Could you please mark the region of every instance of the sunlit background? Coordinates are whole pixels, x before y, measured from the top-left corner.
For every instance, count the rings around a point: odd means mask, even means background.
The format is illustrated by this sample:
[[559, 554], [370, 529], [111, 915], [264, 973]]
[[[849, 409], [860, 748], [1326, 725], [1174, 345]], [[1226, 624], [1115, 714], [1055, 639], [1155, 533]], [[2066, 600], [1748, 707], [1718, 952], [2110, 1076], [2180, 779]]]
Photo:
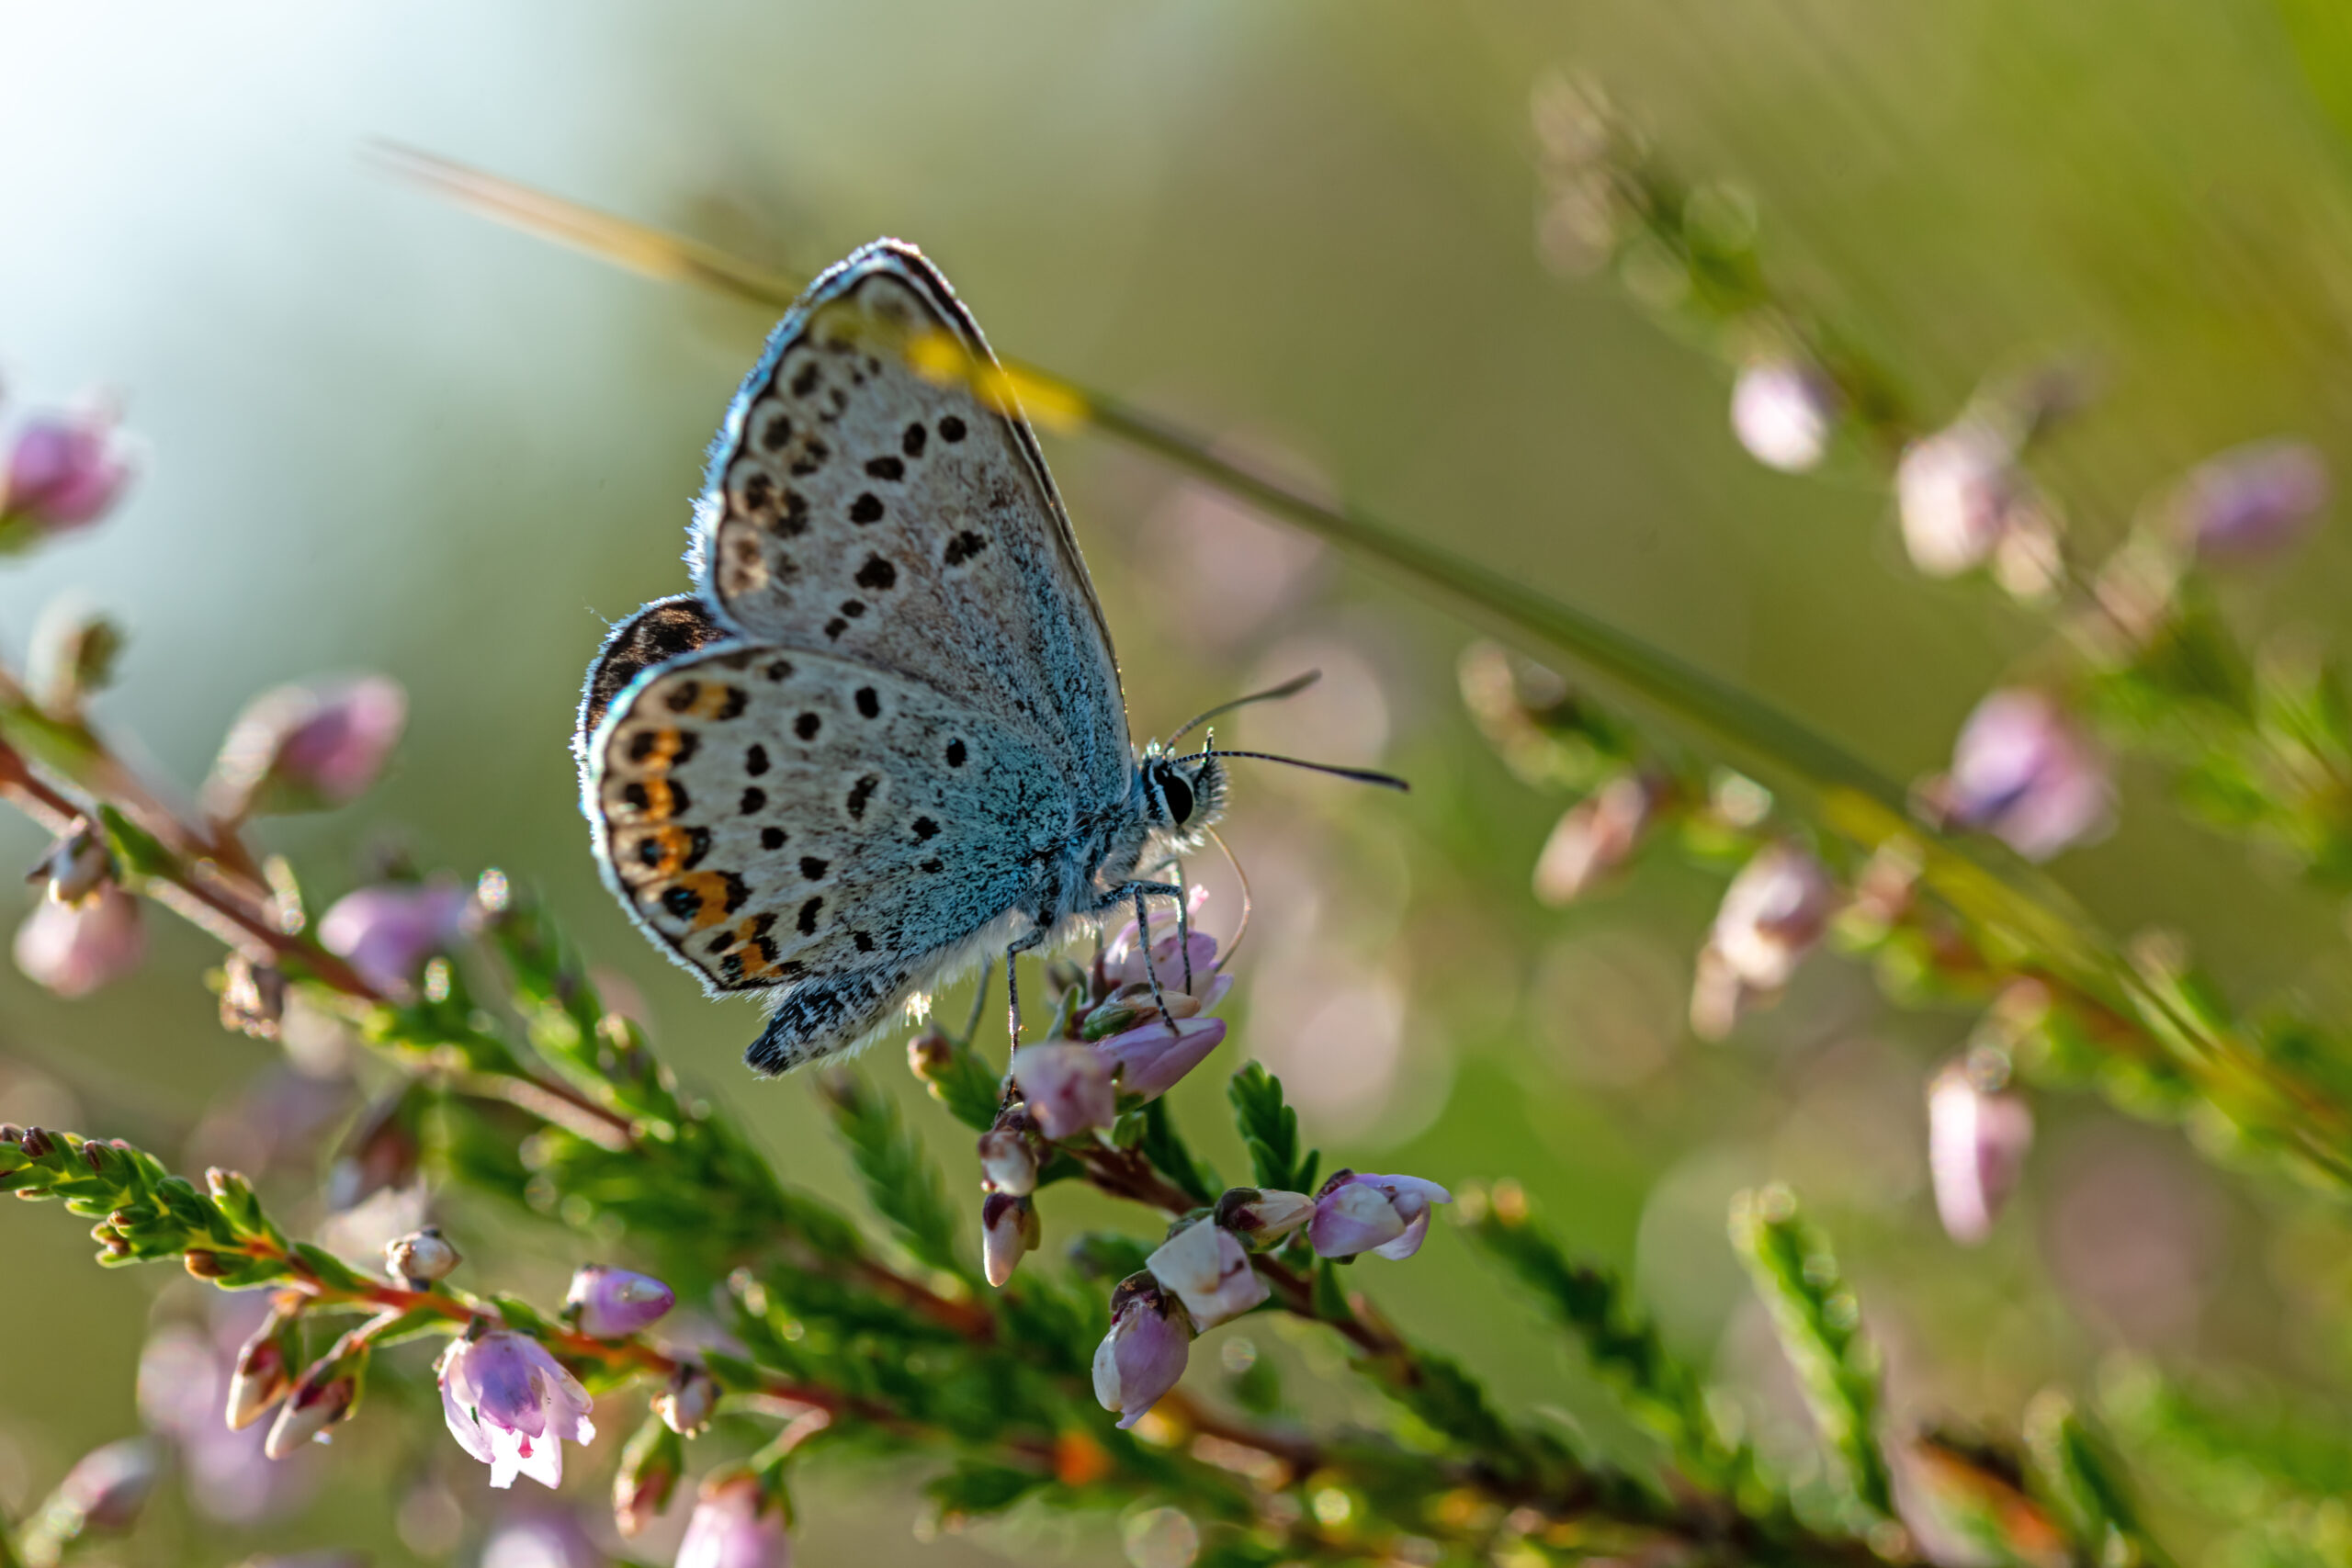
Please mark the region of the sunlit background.
[[[566, 749], [580, 676], [607, 622], [684, 584], [683, 528], [710, 431], [771, 322], [752, 308], [639, 278], [484, 222], [384, 175], [364, 152], [390, 138], [806, 271], [885, 231], [920, 243], [951, 276], [1000, 348], [1121, 393], [1749, 685], [1905, 779], [1939, 764], [1960, 718], [2037, 630], [1990, 595], [1903, 570], [1883, 490], [1863, 465], [1792, 479], [1747, 459], [1725, 423], [1726, 372], [1615, 284], [1546, 265], [1529, 96], [1548, 72], [1597, 80], [1683, 170], [1753, 198], [1767, 261], [1890, 365], [1931, 419], [1948, 416], [1985, 373], [2063, 354], [2097, 392], [2044, 465], [2086, 538], [2120, 533], [2141, 495], [2219, 446], [2285, 433], [2352, 458], [2352, 189], [2325, 58], [2260, 0], [1489, 4], [1015, 3], [49, 6], [0, 2], [0, 369], [12, 407], [113, 396], [145, 447], [138, 491], [112, 522], [0, 575], [0, 637], [14, 654], [45, 604], [79, 593], [127, 621], [133, 642], [101, 720], [187, 787], [255, 688], [321, 671], [383, 671], [408, 686], [414, 720], [390, 781], [358, 808], [271, 828], [322, 905], [389, 855], [536, 882], [686, 1075], [741, 1113], [792, 1181], [844, 1198], [853, 1185], [804, 1082], [754, 1083], [736, 1063], [757, 1015], [710, 1002], [630, 930], [594, 874]], [[1528, 872], [1559, 805], [1513, 781], [1464, 716], [1453, 669], [1469, 632], [1439, 610], [1147, 460], [1084, 437], [1046, 441], [1114, 628], [1137, 732], [1310, 666], [1323, 684], [1221, 735], [1409, 774], [1408, 798], [1268, 768], [1239, 775], [1228, 835], [1257, 892], [1234, 1044], [1279, 1070], [1328, 1161], [1460, 1182], [1514, 1177], [1575, 1243], [1628, 1269], [1679, 1347], [1743, 1393], [1772, 1450], [1801, 1464], [1806, 1428], [1723, 1232], [1726, 1196], [1765, 1177], [1792, 1181], [1836, 1234], [1888, 1353], [1896, 1419], [1994, 1417], [2053, 1377], [2089, 1385], [2124, 1352], [2200, 1356], [2317, 1393], [2346, 1388], [2345, 1249], [2273, 1190], [2199, 1165], [2179, 1137], [2083, 1102], [2048, 1101], [2024, 1191], [1984, 1248], [1946, 1241], [1926, 1194], [1924, 1080], [1969, 1021], [1885, 1010], [1862, 973], [1826, 960], [1724, 1043], [1690, 1038], [1685, 997], [1716, 884], [1658, 856], [1614, 895], [1558, 912], [1535, 904]], [[221, 1032], [199, 976], [216, 951], [193, 931], [160, 925], [142, 976], [74, 1005], [0, 974], [0, 1117], [133, 1137], [179, 1163], [321, 1160], [355, 1106], [266, 1047]], [[269, 1479], [198, 1441], [121, 1562], [228, 1563], [259, 1551], [358, 1547], [380, 1563], [570, 1564], [555, 1536], [492, 1536], [498, 1522], [568, 1505], [604, 1551], [612, 1425], [559, 1498], [497, 1495], [430, 1423], [360, 1418]], [[139, 1429], [142, 1343], [153, 1424], [223, 1309], [175, 1271], [98, 1271], [61, 1213], [11, 1205], [0, 1229], [0, 1509], [20, 1511], [89, 1445]], [[2127, 778], [2120, 831], [2058, 873], [2114, 929], [2177, 926], [2239, 993], [2340, 984], [2333, 906], [2161, 813], [2153, 780]], [[1358, 1270], [1396, 1321], [1612, 1453], [1643, 1452], [1556, 1342], [1443, 1225], [1416, 1265]], [[825, 1469], [804, 1501], [806, 1561], [966, 1561], [1117, 1549], [1003, 1526], [922, 1544], [913, 1474]], [[2346, 631], [2347, 540], [2324, 533], [2293, 569], [2246, 582], [2234, 612]], [[573, 1258], [456, 1205], [473, 1284], [556, 1291]], [[1178, 1116], [1228, 1174], [1243, 1167], [1210, 1071], [1177, 1092]], [[1257, 1318], [1248, 1334], [1351, 1401], [1330, 1346]], [[908, 1095], [962, 1188], [967, 1136]], [[1047, 1234], [1114, 1213], [1057, 1191]], [[913, 1089], [889, 1044], [865, 1064], [895, 1094]], [[11, 818], [0, 852], [30, 864], [40, 837]]]

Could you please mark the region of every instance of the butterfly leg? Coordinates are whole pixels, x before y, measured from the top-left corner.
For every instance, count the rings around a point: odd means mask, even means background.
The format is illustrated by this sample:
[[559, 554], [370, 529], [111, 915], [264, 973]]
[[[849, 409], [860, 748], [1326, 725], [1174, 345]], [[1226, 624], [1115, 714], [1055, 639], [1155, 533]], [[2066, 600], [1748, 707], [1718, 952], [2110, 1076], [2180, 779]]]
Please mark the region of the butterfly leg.
[[1043, 945], [1046, 940], [1046, 932], [1042, 930], [1033, 930], [1011, 943], [1006, 950], [1005, 962], [1008, 987], [1009, 1036], [1011, 1048], [1016, 1050], [1020, 1047], [1021, 1014], [1018, 995], [1017, 955]]
[[[1151, 896], [1169, 896], [1176, 900], [1181, 946], [1188, 947], [1189, 931], [1183, 888], [1172, 884], [1133, 880], [1107, 892], [1092, 912], [1100, 913], [1131, 901], [1138, 927], [1138, 938], [1156, 1009], [1166, 1018], [1166, 1005], [1151, 947], [1146, 899]], [[1188, 956], [1186, 967], [1186, 989], [1190, 989], [1191, 978]]]

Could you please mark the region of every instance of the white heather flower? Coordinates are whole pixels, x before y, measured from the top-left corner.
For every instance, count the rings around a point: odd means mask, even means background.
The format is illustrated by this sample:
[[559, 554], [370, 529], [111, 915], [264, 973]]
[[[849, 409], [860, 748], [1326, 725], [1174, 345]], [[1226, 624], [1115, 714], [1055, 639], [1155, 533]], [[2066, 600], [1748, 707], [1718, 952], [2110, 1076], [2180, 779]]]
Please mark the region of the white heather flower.
[[2033, 1114], [2022, 1096], [1983, 1084], [1966, 1061], [1949, 1064], [1934, 1079], [1929, 1091], [1929, 1158], [1931, 1183], [1939, 1215], [1948, 1235], [1966, 1246], [1984, 1241], [2019, 1176], [2033, 1136]]
[[1270, 1288], [1250, 1266], [1247, 1251], [1232, 1234], [1208, 1220], [1195, 1222], [1176, 1232], [1146, 1260], [1151, 1275], [1181, 1299], [1197, 1328], [1204, 1331], [1247, 1312], [1268, 1298]]
[[591, 1401], [582, 1384], [537, 1340], [513, 1330], [494, 1329], [480, 1337], [454, 1339], [440, 1359], [437, 1371], [446, 1420], [453, 1438], [472, 1456], [492, 1467], [492, 1485], [509, 1488], [517, 1474], [527, 1475], [551, 1490], [561, 1483], [563, 1441], [591, 1442], [595, 1431], [589, 1418]]
[[1739, 443], [1760, 463], [1785, 472], [1801, 472], [1817, 466], [1825, 455], [1838, 412], [1837, 389], [1816, 367], [1791, 360], [1772, 359], [1752, 362], [1737, 377], [1731, 400], [1730, 421]]
[[1028, 1197], [1000, 1191], [989, 1193], [983, 1202], [983, 1272], [990, 1286], [1001, 1288], [1011, 1278], [1022, 1257], [1040, 1245], [1041, 1228], [1035, 1206]]
[[1951, 577], [1984, 564], [2012, 529], [2046, 518], [2046, 508], [2018, 466], [2015, 436], [1998, 422], [1973, 415], [1909, 446], [1899, 461], [1895, 478], [1897, 510], [1906, 549], [1917, 570], [1931, 577]]
[[1306, 1194], [1277, 1190], [1238, 1188], [1227, 1190], [1215, 1208], [1216, 1224], [1233, 1233], [1255, 1250], [1266, 1250], [1307, 1223], [1316, 1211], [1316, 1201]]

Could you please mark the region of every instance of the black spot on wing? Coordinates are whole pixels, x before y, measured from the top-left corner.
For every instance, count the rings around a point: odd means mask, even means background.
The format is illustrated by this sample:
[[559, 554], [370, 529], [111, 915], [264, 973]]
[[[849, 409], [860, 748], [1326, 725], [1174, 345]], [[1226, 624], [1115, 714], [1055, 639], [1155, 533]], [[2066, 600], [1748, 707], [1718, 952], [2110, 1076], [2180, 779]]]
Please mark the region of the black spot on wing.
[[880, 706], [877, 692], [872, 687], [861, 687], [856, 692], [854, 700], [856, 708], [861, 716], [870, 719], [879, 717]]
[[873, 795], [879, 786], [881, 781], [879, 775], [870, 774], [860, 777], [852, 787], [845, 802], [848, 814], [854, 820], [862, 820]]
[[747, 750], [745, 756], [745, 772], [753, 776], [764, 774], [770, 767], [770, 760], [764, 746], [753, 743]]
[[885, 514], [884, 503], [873, 492], [860, 492], [852, 503], [849, 513], [850, 520], [854, 524], [864, 525], [879, 522]]
[[784, 829], [772, 826], [762, 829], [760, 840], [763, 849], [772, 852], [781, 849], [786, 841], [786, 835]]
[[965, 439], [967, 433], [966, 423], [957, 416], [949, 413], [939, 422], [939, 433], [943, 440], [952, 444], [958, 443]]
[[794, 732], [802, 741], [813, 741], [820, 733], [821, 727], [821, 716], [813, 712], [804, 712], [797, 716], [794, 725]]
[[902, 439], [902, 450], [907, 458], [915, 458], [922, 456], [927, 445], [927, 432], [925, 427], [920, 422], [910, 424]]
[[855, 575], [854, 581], [860, 587], [876, 592], [888, 591], [895, 586], [898, 575], [896, 566], [884, 556], [877, 553], [869, 556]]

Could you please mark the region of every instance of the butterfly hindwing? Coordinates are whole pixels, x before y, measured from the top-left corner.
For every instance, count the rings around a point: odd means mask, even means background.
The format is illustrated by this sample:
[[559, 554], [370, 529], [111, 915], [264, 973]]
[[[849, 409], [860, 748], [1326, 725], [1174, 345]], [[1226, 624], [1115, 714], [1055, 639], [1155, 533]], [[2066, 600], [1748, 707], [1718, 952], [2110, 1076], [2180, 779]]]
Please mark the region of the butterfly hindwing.
[[1031, 881], [1037, 854], [1068, 836], [1076, 807], [1057, 761], [1027, 736], [906, 678], [824, 654], [723, 640], [644, 671], [620, 693], [587, 743], [582, 784], [606, 876], [636, 919], [718, 991], [817, 985], [854, 971], [895, 975], [900, 994], [1009, 909]]
[[697, 580], [707, 596], [748, 639], [815, 650], [920, 680], [945, 696], [1023, 732], [1063, 759], [1074, 788], [1091, 802], [1118, 799], [1132, 764], [1115, 665], [1103, 619], [1059, 499], [1026, 422], [999, 411], [973, 389], [972, 371], [996, 372], [987, 344], [944, 280], [912, 247], [884, 240], [863, 249], [826, 275], [780, 323], [732, 406], [716, 444], [696, 527]]

